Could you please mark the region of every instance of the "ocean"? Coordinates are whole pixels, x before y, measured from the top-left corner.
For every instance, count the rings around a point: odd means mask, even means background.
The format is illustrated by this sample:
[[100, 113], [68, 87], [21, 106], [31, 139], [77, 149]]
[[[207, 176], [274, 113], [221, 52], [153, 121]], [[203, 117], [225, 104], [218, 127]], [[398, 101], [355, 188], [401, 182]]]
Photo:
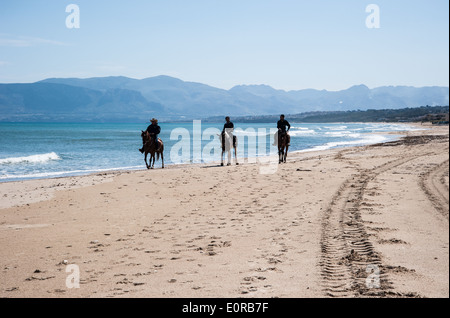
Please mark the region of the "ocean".
[[[142, 145], [141, 130], [145, 130], [149, 123], [134, 124], [78, 123], [0, 123], [0, 182], [82, 175], [93, 173], [120, 170], [134, 170], [145, 169], [144, 156], [138, 150]], [[291, 123], [291, 143], [290, 152], [302, 152], [371, 144], [393, 140], [399, 136], [389, 135], [386, 132], [397, 131], [416, 130], [417, 128], [404, 124], [364, 123], [312, 124], [303, 124]], [[220, 161], [221, 153], [218, 135], [223, 127], [223, 123], [204, 123], [196, 121], [188, 123], [160, 123], [162, 131], [159, 137], [164, 141], [165, 147], [164, 157], [166, 165]], [[238, 137], [238, 158], [264, 156], [277, 152], [272, 145], [275, 124], [245, 124], [235, 123], [235, 133]], [[154, 168], [161, 168], [161, 161], [157, 161]]]

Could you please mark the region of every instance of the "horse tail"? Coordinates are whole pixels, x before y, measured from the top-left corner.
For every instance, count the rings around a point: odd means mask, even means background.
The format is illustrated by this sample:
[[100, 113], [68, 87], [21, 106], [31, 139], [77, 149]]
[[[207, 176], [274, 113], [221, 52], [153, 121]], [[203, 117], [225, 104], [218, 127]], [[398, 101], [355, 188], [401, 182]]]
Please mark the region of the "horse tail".
[[159, 141], [161, 144], [159, 151], [157, 151], [157, 160], [161, 159], [160, 158], [160, 156], [164, 150], [164, 145], [161, 139], [159, 139]]

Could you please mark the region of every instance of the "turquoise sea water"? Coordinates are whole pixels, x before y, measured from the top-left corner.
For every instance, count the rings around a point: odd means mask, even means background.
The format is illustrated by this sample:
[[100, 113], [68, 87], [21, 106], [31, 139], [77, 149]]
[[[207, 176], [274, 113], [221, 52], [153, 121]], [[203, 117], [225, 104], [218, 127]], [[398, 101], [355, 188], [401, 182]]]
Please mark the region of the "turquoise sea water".
[[[0, 182], [87, 174], [101, 171], [145, 169], [144, 156], [137, 150], [142, 146], [141, 131], [146, 129], [148, 123], [136, 124], [102, 124], [16, 123], [0, 123]], [[395, 137], [385, 135], [386, 132], [412, 130], [417, 128], [402, 124], [359, 124], [351, 123], [329, 124], [301, 124], [291, 123], [291, 151], [300, 151], [321, 150], [340, 147], [363, 145], [387, 141]], [[184, 163], [200, 163], [220, 160], [220, 143], [217, 135], [223, 129], [223, 123], [212, 124], [212, 123], [192, 122], [188, 123], [160, 123], [162, 130], [160, 137], [165, 143], [165, 165]], [[236, 134], [239, 140], [239, 150], [238, 157], [251, 157], [268, 155], [272, 150], [273, 135], [270, 130], [275, 128], [277, 124], [243, 124], [235, 123]], [[161, 160], [155, 164], [155, 168], [161, 167]]]

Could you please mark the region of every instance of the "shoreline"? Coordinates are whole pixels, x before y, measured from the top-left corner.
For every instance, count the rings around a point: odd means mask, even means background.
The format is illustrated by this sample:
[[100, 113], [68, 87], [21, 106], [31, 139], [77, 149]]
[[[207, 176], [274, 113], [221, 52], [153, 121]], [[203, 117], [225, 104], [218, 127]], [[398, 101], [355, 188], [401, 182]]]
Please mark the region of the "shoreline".
[[[48, 190], [52, 193], [56, 190], [67, 190], [100, 184], [104, 182], [111, 182], [116, 177], [124, 174], [141, 173], [153, 171], [144, 167], [140, 169], [119, 169], [108, 170], [77, 175], [59, 176], [53, 177], [16, 180], [0, 182], [0, 193], [4, 198], [19, 195], [20, 199], [8, 204], [4, 199], [0, 204], [0, 209], [42, 201], [38, 197], [43, 195], [42, 200], [46, 200], [54, 197], [48, 193], [42, 194]], [[371, 144], [366, 145], [354, 146], [339, 146], [327, 149], [308, 149], [289, 152], [287, 161], [291, 162], [300, 155], [321, 156], [329, 156], [344, 149], [358, 148], [370, 146]], [[190, 168], [194, 169], [203, 168], [220, 167], [220, 162], [214, 161], [215, 162], [200, 163], [166, 164], [164, 169], [158, 166], [154, 170], [185, 169]], [[272, 160], [272, 162], [278, 161], [278, 156], [265, 155], [261, 157], [246, 157], [238, 158], [240, 165], [262, 165], [258, 160], [267, 161]], [[23, 186], [28, 195], [28, 200], [21, 195], [15, 193], [9, 189], [7, 185], [11, 185], [13, 189], [17, 189], [18, 185]], [[397, 132], [390, 132], [395, 135], [399, 135], [397, 139], [401, 139], [407, 135], [405, 130], [405, 134], [397, 134]], [[41, 182], [45, 185], [34, 185]], [[231, 161], [235, 163], [234, 156]], [[226, 161], [226, 155], [223, 160]], [[256, 162], [247, 162], [250, 160]]]
[[[82, 176], [0, 183], [2, 198], [0, 209], [0, 297], [182, 297], [260, 297], [300, 298], [319, 297], [449, 297], [448, 193], [448, 126], [408, 132], [403, 139], [385, 143], [293, 154], [271, 174], [262, 174], [257, 163], [222, 168], [214, 164], [195, 164], [154, 170], [120, 171]], [[80, 288], [69, 288], [66, 284], [68, 264], [78, 266], [80, 271]], [[380, 279], [378, 288], [366, 288], [367, 268], [380, 270]]]
[[[111, 182], [114, 177], [126, 174], [150, 171], [143, 166], [142, 169], [115, 169], [76, 175], [61, 176], [42, 178], [36, 178], [6, 181], [0, 183], [0, 193], [3, 198], [16, 198], [7, 203], [5, 199], [0, 202], [0, 209], [37, 202], [49, 199], [53, 197], [52, 193], [56, 190], [67, 190], [99, 184], [106, 182]], [[288, 158], [288, 162], [293, 161], [292, 156], [309, 155], [314, 156], [327, 155], [327, 152], [337, 152], [344, 149], [348, 149], [366, 147], [377, 143], [354, 146], [339, 146], [323, 150], [314, 148], [289, 152]], [[221, 162], [210, 162], [208, 163], [194, 163], [172, 164], [166, 164], [163, 170], [174, 169], [197, 168], [219, 167]], [[398, 131], [384, 132], [385, 135], [394, 135], [398, 136], [393, 140], [399, 140], [409, 135], [423, 130], [408, 130], [404, 131]], [[251, 163], [245, 162], [249, 160], [270, 159], [271, 155], [266, 155], [262, 157], [248, 158], [246, 157], [238, 158], [240, 162], [244, 161], [244, 165], [259, 165], [259, 162]], [[404, 123], [410, 126], [416, 126], [425, 130], [429, 129], [431, 134], [433, 130], [434, 125], [428, 125], [424, 126], [417, 123]], [[18, 185], [21, 192], [20, 186], [23, 186], [25, 191], [29, 195], [26, 197], [18, 192]], [[162, 168], [158, 166], [154, 170], [159, 170]], [[41, 181], [44, 185], [38, 185]], [[231, 162], [235, 162], [234, 157]], [[272, 157], [275, 162], [277, 159]], [[386, 141], [381, 143], [392, 142]], [[8, 185], [12, 186], [11, 190]], [[227, 159], [225, 155], [224, 161]]]
[[[22, 182], [26, 181], [55, 179], [68, 178], [84, 177], [93, 175], [112, 174], [136, 171], [145, 171], [145, 168], [131, 167], [120, 167], [116, 168], [106, 168], [95, 170], [78, 171], [56, 172], [52, 172], [47, 174], [57, 174], [55, 175], [31, 177], [22, 176], [15, 178], [5, 178], [5, 181], [0, 180], [0, 185], [6, 183]], [[321, 149], [327, 145], [321, 145], [306, 149], [289, 151], [290, 154], [297, 154], [314, 152], [319, 151], [323, 151], [353, 147], [363, 147], [372, 144], [376, 144], [377, 142], [359, 144], [358, 140], [347, 143], [343, 142], [344, 145], [331, 146]], [[366, 133], [363, 135], [374, 135], [385, 136], [396, 135], [396, 138], [400, 138], [407, 135], [410, 130], [400, 131], [388, 131], [380, 133]], [[199, 163], [190, 161], [190, 163], [185, 163], [179, 164], [171, 163], [165, 164], [166, 168], [173, 168], [177, 166], [183, 167], [189, 165], [206, 165], [217, 164], [217, 162], [205, 162]], [[269, 158], [271, 155], [263, 155], [265, 156], [247, 157], [240, 157], [237, 159], [241, 161], [258, 160], [261, 158]], [[419, 128], [427, 129], [417, 123], [397, 123], [401, 125], [415, 126]], [[157, 168], [155, 169], [159, 169], [158, 162], [156, 162]], [[350, 124], [348, 123], [334, 123], [337, 124]], [[354, 125], [359, 123], [350, 123]], [[382, 123], [386, 125], [391, 123]], [[381, 123], [373, 123], [377, 125]], [[355, 146], [351, 144], [355, 142]]]

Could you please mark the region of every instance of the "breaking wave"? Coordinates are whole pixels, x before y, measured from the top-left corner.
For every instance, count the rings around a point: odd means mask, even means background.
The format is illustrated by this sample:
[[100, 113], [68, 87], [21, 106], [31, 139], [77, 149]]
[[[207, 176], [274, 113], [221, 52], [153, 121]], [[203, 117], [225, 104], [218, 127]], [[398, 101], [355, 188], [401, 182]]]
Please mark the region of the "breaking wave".
[[61, 160], [61, 157], [56, 154], [55, 152], [51, 152], [51, 153], [40, 154], [28, 156], [20, 157], [12, 157], [8, 158], [0, 159], [0, 165], [10, 164], [37, 163], [43, 163], [55, 160]]

